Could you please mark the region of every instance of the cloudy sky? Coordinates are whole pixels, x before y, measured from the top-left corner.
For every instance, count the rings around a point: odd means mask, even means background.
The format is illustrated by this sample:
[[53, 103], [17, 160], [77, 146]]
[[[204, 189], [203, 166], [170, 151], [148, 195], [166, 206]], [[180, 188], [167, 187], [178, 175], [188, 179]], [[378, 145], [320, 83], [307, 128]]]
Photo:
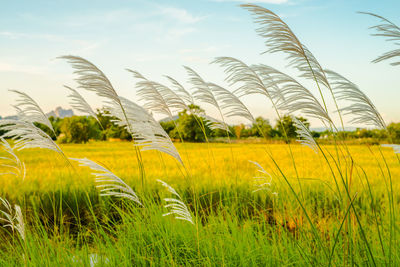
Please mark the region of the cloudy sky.
[[[262, 38], [256, 35], [254, 25], [248, 12], [238, 6], [244, 1], [236, 0], [159, 1], [129, 0], [101, 1], [41, 0], [35, 1], [4, 1], [0, 10], [0, 116], [15, 114], [11, 106], [14, 96], [6, 90], [15, 89], [25, 91], [37, 100], [46, 112], [58, 106], [68, 107], [67, 92], [62, 85], [74, 86], [72, 71], [66, 62], [55, 58], [61, 55], [77, 55], [87, 58], [104, 71], [121, 95], [136, 100], [134, 80], [125, 69], [129, 68], [137, 70], [150, 79], [165, 83], [164, 75], [170, 75], [183, 83], [188, 79], [182, 65], [190, 66], [201, 74], [205, 80], [223, 84], [224, 75], [221, 69], [209, 64], [216, 56], [233, 56], [250, 64], [259, 63], [270, 65], [290, 74], [296, 74], [286, 66], [283, 54], [260, 54], [266, 49]], [[355, 13], [360, 10], [377, 13], [400, 25], [400, 1], [352, 0], [258, 0], [253, 2], [272, 10], [283, 18], [306, 46], [312, 51], [323, 67], [337, 71], [357, 84], [372, 99], [387, 121], [400, 121], [400, 67], [394, 67], [385, 62], [376, 65], [369, 62], [379, 55], [396, 47], [382, 39], [370, 36], [369, 27], [379, 22], [372, 17]], [[244, 100], [254, 113], [275, 120], [268, 100], [257, 97], [249, 97]], [[98, 99], [89, 94], [84, 94], [95, 108], [99, 104]], [[312, 126], [319, 126], [317, 122]]]

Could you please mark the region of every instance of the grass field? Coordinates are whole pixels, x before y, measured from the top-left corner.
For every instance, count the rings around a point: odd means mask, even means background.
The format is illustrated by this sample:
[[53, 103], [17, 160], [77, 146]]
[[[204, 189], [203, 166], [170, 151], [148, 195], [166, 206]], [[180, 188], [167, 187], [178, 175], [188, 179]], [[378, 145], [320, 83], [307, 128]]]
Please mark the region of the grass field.
[[[353, 164], [343, 156], [341, 166], [332, 172], [320, 153], [316, 154], [310, 148], [295, 144], [290, 146], [298, 173], [297, 177], [287, 144], [176, 144], [187, 167], [187, 174], [171, 157], [155, 152], [143, 152], [143, 158], [146, 176], [144, 183], [139, 178], [138, 168], [132, 144], [125, 142], [95, 142], [84, 145], [63, 145], [62, 149], [70, 157], [82, 158], [87, 157], [105, 166], [133, 188], [145, 207], [140, 207], [131, 201], [99, 196], [89, 169], [74, 165], [75, 170], [67, 166], [58, 154], [42, 150], [26, 150], [18, 154], [26, 164], [27, 174], [23, 181], [7, 175], [2, 176], [0, 185], [1, 195], [11, 202], [20, 204], [26, 221], [26, 239], [22, 241], [6, 227], [1, 234], [7, 241], [2, 244], [1, 265], [48, 265], [78, 266], [94, 264], [114, 266], [149, 265], [240, 265], [244, 266], [277, 264], [282, 265], [350, 265], [399, 263], [398, 242], [395, 238], [398, 231], [398, 220], [390, 214], [389, 181], [391, 177], [396, 210], [400, 199], [398, 195], [400, 166], [393, 150], [376, 146], [347, 146], [354, 160]], [[178, 191], [192, 213], [195, 225], [169, 217], [162, 216], [166, 211], [163, 207], [161, 198], [170, 196], [155, 180], [160, 179], [168, 183]], [[248, 160], [257, 161], [272, 177], [271, 185], [267, 189], [254, 192], [257, 188], [253, 177], [258, 176], [257, 167]], [[346, 198], [342, 182], [346, 183], [352, 197], [351, 205]], [[337, 153], [335, 146], [323, 146], [326, 155]], [[390, 227], [390, 220], [395, 222], [395, 230]], [[334, 174], [339, 181], [337, 191]], [[338, 179], [341, 173], [344, 180]], [[352, 203], [354, 210], [349, 210]]]
[[[102, 131], [96, 135], [101, 140], [117, 136], [131, 136], [132, 142], [93, 142], [82, 145], [60, 145], [54, 141], [83, 143], [91, 138], [92, 126], [86, 117], [74, 117], [65, 125], [57, 120], [50, 120], [35, 100], [24, 92], [10, 90], [18, 96], [14, 106], [18, 119], [0, 119], [1, 143], [0, 168], [0, 266], [400, 266], [399, 209], [400, 146], [395, 144], [391, 131], [373, 103], [355, 84], [336, 72], [325, 69], [282, 19], [272, 11], [256, 5], [242, 4], [243, 8], [250, 12], [257, 26], [257, 33], [264, 39], [267, 53], [283, 52], [290, 68], [297, 71], [296, 77], [292, 77], [268, 65], [247, 63], [232, 57], [217, 57], [212, 61], [224, 70], [228, 90], [205, 79], [189, 67], [185, 67], [187, 84], [183, 85], [169, 76], [168, 86], [149, 80], [137, 71], [127, 69], [135, 79], [137, 103], [120, 95], [105, 74], [93, 63], [79, 56], [60, 56], [72, 66], [77, 89], [92, 92], [102, 100], [104, 115], [110, 120], [105, 129], [98, 114], [78, 91], [69, 87], [72, 108], [96, 119]], [[226, 122], [229, 117], [245, 118], [267, 141], [271, 138], [250, 111], [242, 98], [249, 95], [263, 97], [275, 112], [279, 136], [289, 144], [230, 143], [230, 129]], [[363, 145], [352, 145], [340, 131], [347, 123], [376, 127], [392, 148], [369, 146], [370, 140], [359, 140]], [[371, 29], [391, 42], [400, 38], [400, 28], [385, 18], [371, 13], [366, 13], [382, 21]], [[176, 140], [196, 140], [201, 131], [205, 143], [173, 143], [170, 136], [152, 114], [167, 116], [173, 121]], [[329, 140], [315, 138], [304, 118], [318, 120], [332, 136]], [[225, 143], [208, 143], [216, 128], [226, 133]], [[216, 120], [197, 107], [204, 104], [213, 107], [221, 115]], [[392, 50], [373, 60], [379, 62], [399, 56], [399, 50]], [[292, 142], [296, 137], [302, 145]]]
[[[289, 152], [289, 146], [285, 144], [231, 144], [177, 143], [177, 148], [186, 164], [193, 183], [198, 187], [205, 188], [238, 185], [243, 185], [254, 191], [253, 183], [256, 172], [256, 167], [248, 161], [256, 161], [274, 176], [273, 184], [280, 187], [281, 181], [277, 169], [269, 157], [269, 152], [290, 181], [297, 182], [296, 175]], [[89, 169], [75, 166], [76, 170], [79, 174], [79, 178], [65, 163], [57, 154], [41, 150], [30, 150], [20, 152], [21, 157], [25, 162], [27, 170], [26, 180], [21, 184], [21, 188], [30, 191], [50, 191], [66, 186], [84, 190], [94, 186], [94, 180]], [[136, 187], [142, 185], [138, 179], [138, 167], [132, 143], [127, 142], [94, 142], [84, 145], [69, 144], [60, 146], [68, 156], [74, 158], [88, 158], [103, 165], [128, 182]], [[349, 146], [350, 152], [356, 160], [355, 164], [362, 167], [366, 172], [375, 191], [384, 187], [381, 169], [383, 163], [379, 151], [383, 151], [384, 156], [394, 177], [400, 176], [400, 167], [392, 149], [375, 146]], [[313, 152], [310, 148], [296, 144], [291, 146], [298, 171], [302, 183], [323, 186], [326, 182], [333, 186], [332, 176], [326, 163], [321, 156]], [[169, 155], [163, 155], [158, 152], [149, 151], [143, 154], [146, 176], [146, 183], [154, 184], [157, 179], [161, 179], [175, 186], [185, 186], [185, 179], [182, 168]], [[18, 194], [24, 191], [13, 192], [9, 186], [14, 186], [15, 179], [7, 179], [5, 177], [1, 179], [1, 191], [10, 195]], [[353, 187], [358, 188], [366, 182], [357, 173], [353, 178]], [[335, 154], [335, 146], [324, 146], [330, 153]], [[396, 188], [399, 184], [395, 179], [393, 184]]]

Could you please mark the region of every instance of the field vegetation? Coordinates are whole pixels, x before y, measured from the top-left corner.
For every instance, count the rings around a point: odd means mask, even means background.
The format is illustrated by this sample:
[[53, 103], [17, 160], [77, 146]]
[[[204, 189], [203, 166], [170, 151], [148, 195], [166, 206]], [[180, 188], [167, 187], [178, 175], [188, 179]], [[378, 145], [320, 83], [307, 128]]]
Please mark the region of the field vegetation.
[[[0, 266], [181, 266], [186, 265], [233, 266], [284, 265], [317, 266], [346, 265], [396, 266], [400, 264], [398, 207], [400, 202], [398, 177], [400, 173], [399, 145], [394, 144], [393, 133], [369, 98], [353, 83], [334, 71], [324, 69], [283, 20], [271, 11], [256, 5], [241, 5], [254, 16], [258, 34], [265, 39], [268, 53], [285, 53], [290, 67], [299, 72], [296, 79], [270, 66], [262, 64], [250, 65], [231, 57], [216, 58], [213, 63], [221, 66], [225, 72], [229, 90], [205, 80], [191, 68], [185, 66], [192, 89], [188, 90], [175, 79], [168, 77], [169, 86], [148, 79], [136, 71], [128, 70], [135, 79], [140, 105], [119, 95], [107, 77], [96, 65], [78, 56], [60, 57], [73, 67], [78, 89], [92, 92], [105, 101], [100, 117], [77, 91], [68, 87], [73, 107], [89, 116], [68, 119], [58, 128], [54, 120], [50, 121], [33, 98], [20, 91], [12, 91], [17, 97], [15, 108], [18, 113], [17, 120], [0, 120], [2, 177], [0, 181], [1, 206]], [[271, 139], [246, 106], [245, 95], [256, 94], [263, 96], [276, 112], [277, 124], [274, 128], [284, 143], [274, 144], [270, 142], [241, 144], [233, 142], [234, 135], [226, 122], [227, 117], [240, 117], [249, 121], [264, 139]], [[352, 123], [375, 126], [385, 137], [386, 145], [350, 145], [343, 131], [347, 117]], [[92, 141], [86, 144], [63, 144], [58, 138], [62, 130], [67, 143], [98, 125], [102, 130], [109, 129], [130, 136], [131, 141], [118, 142]], [[382, 22], [374, 28], [378, 35], [393, 40], [400, 40], [400, 28], [384, 18], [369, 13]], [[310, 132], [306, 119], [319, 119], [325, 126], [331, 140], [330, 144], [325, 144]], [[171, 119], [175, 142], [151, 113], [163, 114]], [[216, 119], [208, 116], [199, 104], [210, 105], [221, 115]], [[226, 143], [211, 143], [212, 131], [225, 133]], [[397, 58], [399, 51], [394, 50], [378, 58], [376, 62]], [[199, 143], [187, 143], [194, 124]], [[302, 85], [303, 80], [311, 81], [315, 88], [307, 88]], [[337, 121], [330, 116], [335, 112], [339, 115]], [[299, 144], [292, 143], [295, 132]]]

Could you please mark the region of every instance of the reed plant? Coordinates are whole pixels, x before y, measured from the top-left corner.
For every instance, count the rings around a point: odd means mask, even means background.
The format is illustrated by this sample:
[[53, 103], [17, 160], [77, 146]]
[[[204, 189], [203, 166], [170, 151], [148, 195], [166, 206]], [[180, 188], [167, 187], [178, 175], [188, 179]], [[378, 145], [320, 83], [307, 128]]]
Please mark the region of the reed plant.
[[[289, 65], [298, 75], [293, 77], [271, 66], [263, 64], [248, 64], [233, 57], [218, 57], [211, 63], [220, 65], [225, 73], [228, 88], [206, 80], [190, 67], [184, 67], [188, 74], [189, 90], [172, 77], [166, 76], [168, 85], [147, 79], [139, 71], [127, 70], [136, 80], [138, 103], [120, 96], [108, 78], [95, 64], [79, 56], [62, 56], [74, 69], [76, 89], [67, 86], [72, 107], [88, 116], [92, 116], [100, 122], [88, 101], [81, 94], [82, 89], [91, 92], [102, 99], [104, 114], [113, 118], [116, 124], [125, 128], [132, 137], [131, 152], [137, 162], [128, 162], [124, 168], [138, 169], [137, 183], [128, 183], [125, 177], [113, 173], [107, 162], [71, 157], [53, 139], [56, 135], [52, 125], [36, 101], [22, 91], [11, 90], [18, 98], [14, 107], [18, 115], [18, 120], [0, 120], [0, 129], [6, 132], [1, 138], [1, 144], [7, 156], [0, 157], [4, 177], [18, 179], [19, 183], [30, 183], [29, 171], [19, 154], [28, 149], [46, 149], [62, 158], [67, 175], [79, 183], [89, 168], [94, 180], [93, 186], [82, 189], [60, 187], [50, 192], [25, 193], [20, 197], [11, 198], [18, 204], [12, 204], [5, 198], [0, 198], [3, 207], [0, 215], [5, 230], [1, 235], [5, 240], [0, 250], [0, 261], [2, 266], [74, 265], [79, 266], [183, 265], [238, 266], [273, 265], [335, 266], [348, 265], [396, 266], [400, 264], [398, 216], [399, 197], [395, 182], [400, 162], [398, 145], [390, 144], [396, 155], [388, 154], [384, 148], [366, 148], [379, 173], [378, 177], [371, 177], [340, 131], [348, 117], [350, 123], [363, 124], [386, 129], [386, 124], [373, 102], [356, 84], [334, 71], [325, 69], [285, 22], [271, 10], [253, 4], [244, 4], [243, 8], [249, 11], [258, 27], [256, 31], [265, 41], [266, 53], [280, 53], [286, 56]], [[290, 165], [283, 165], [273, 145], [262, 144], [256, 158], [246, 158], [259, 174], [254, 177], [255, 186], [241, 181], [240, 155], [235, 154], [236, 145], [229, 143], [230, 158], [228, 163], [215, 161], [216, 147], [208, 143], [206, 155], [214, 157], [213, 162], [205, 157], [193, 161], [191, 156], [193, 144], [185, 143], [180, 132], [181, 144], [175, 145], [152, 114], [159, 114], [173, 119], [175, 114], [183, 110], [193, 113], [208, 142], [204, 124], [224, 130], [230, 143], [227, 118], [234, 117], [256, 122], [246, 103], [246, 96], [253, 94], [264, 97], [274, 110], [277, 117], [300, 115], [320, 121], [334, 135], [334, 146], [322, 146], [312, 135], [308, 127], [294, 117], [300, 143], [313, 151], [305, 161], [315, 160], [324, 169], [323, 176], [310, 185], [310, 178], [304, 176], [296, 148], [284, 133], [287, 144], [286, 157], [290, 159]], [[227, 173], [236, 183], [198, 186], [199, 177], [195, 173], [195, 165], [205, 163], [212, 179], [217, 179], [219, 165], [224, 164], [230, 169]], [[382, 23], [373, 27], [375, 35], [385, 37], [391, 41], [400, 40], [400, 28], [385, 18], [369, 13], [364, 13], [380, 19]], [[175, 189], [165, 181], [165, 177], [151, 177], [145, 163], [145, 153], [152, 153], [151, 162], [168, 177], [167, 172], [174, 172]], [[214, 119], [189, 107], [194, 104], [208, 104], [218, 112], [220, 118]], [[400, 55], [398, 48], [377, 58], [374, 62], [395, 59]], [[38, 124], [49, 129], [50, 135], [39, 128]], [[186, 151], [181, 157], [177, 145]], [[263, 157], [269, 166], [258, 163]], [[339, 114], [337, 120], [332, 117], [333, 113]], [[110, 151], [116, 158], [118, 151]], [[177, 183], [181, 177], [184, 185]], [[400, 62], [391, 62], [396, 67]]]

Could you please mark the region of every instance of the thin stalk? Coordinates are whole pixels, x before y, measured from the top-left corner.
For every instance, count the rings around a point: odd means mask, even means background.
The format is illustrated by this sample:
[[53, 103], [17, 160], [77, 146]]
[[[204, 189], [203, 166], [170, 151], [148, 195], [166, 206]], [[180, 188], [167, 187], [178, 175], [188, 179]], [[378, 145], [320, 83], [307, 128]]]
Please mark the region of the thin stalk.
[[284, 179], [290, 190], [295, 197], [296, 200], [299, 204], [306, 217], [306, 218], [310, 225], [315, 238], [322, 249], [322, 250], [324, 254], [327, 259], [329, 254], [328, 254], [325, 247], [324, 246], [316, 228], [306, 210], [303, 204], [298, 195], [279, 166], [275, 160], [270, 156], [270, 158], [273, 162]]
[[[382, 254], [383, 252], [383, 257], [386, 258], [385, 251], [382, 238], [378, 220], [377, 215], [375, 208], [372, 208], [374, 214], [374, 218], [376, 223], [379, 240], [381, 246]], [[374, 198], [372, 192], [372, 191], [369, 180], [366, 173], [364, 169], [360, 166], [360, 168], [362, 171], [364, 175], [366, 182], [367, 182], [368, 190], [369, 193], [371, 198], [371, 207], [373, 207], [374, 203]], [[381, 226], [382, 228], [382, 223]], [[382, 222], [382, 219], [381, 220]]]
[[267, 96], [270, 100], [272, 104], [276, 114], [277, 114], [279, 122], [283, 131], [284, 137], [287, 143], [289, 148], [289, 152], [294, 169], [296, 174], [297, 180], [300, 190], [302, 199], [303, 199], [304, 202], [304, 196], [302, 187], [299, 176], [293, 153], [290, 143], [290, 141], [287, 135], [287, 133], [285, 127], [284, 127], [281, 115], [279, 112], [277, 107], [276, 104], [270, 96], [268, 91], [267, 93]]
[[382, 152], [381, 147], [379, 147], [379, 151], [388, 173], [390, 190], [389, 198], [390, 212], [390, 227], [389, 248], [389, 265], [393, 264], [392, 263], [392, 254], [393, 240], [396, 240], [396, 237], [394, 236], [396, 232], [394, 228], [395, 226], [395, 219], [394, 198], [394, 193], [393, 189], [392, 176], [387, 162]]
[[[374, 266], [376, 266], [375, 260], [369, 244], [367, 239], [365, 233], [358, 215], [355, 208], [353, 204], [351, 204], [352, 209], [356, 218], [358, 224], [360, 228], [361, 235], [366, 246]], [[340, 176], [342, 179], [343, 184], [345, 185], [344, 188], [347, 196], [350, 200], [352, 199], [350, 194], [349, 189], [346, 185], [345, 181], [340, 171], [339, 167], [331, 154], [330, 155], [334, 163], [340, 174]], [[324, 152], [321, 151], [324, 157], [327, 159]]]
[[340, 234], [347, 217], [350, 211], [352, 205], [355, 199], [357, 194], [356, 193], [348, 206], [346, 210], [346, 212], [339, 228], [337, 232], [335, 237], [333, 246], [329, 257], [329, 261], [328, 266], [331, 266], [332, 261], [336, 245], [338, 242], [339, 236]]

